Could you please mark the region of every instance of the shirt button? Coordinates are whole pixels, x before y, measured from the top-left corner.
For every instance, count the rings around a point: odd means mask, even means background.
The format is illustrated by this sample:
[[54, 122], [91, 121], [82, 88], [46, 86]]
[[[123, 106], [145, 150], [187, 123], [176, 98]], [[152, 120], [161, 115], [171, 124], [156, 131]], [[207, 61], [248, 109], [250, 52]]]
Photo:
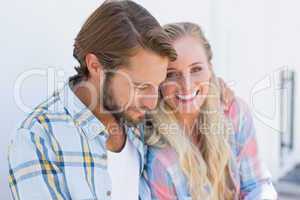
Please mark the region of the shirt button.
[[105, 135], [105, 133], [106, 132], [102, 131], [99, 133], [101, 136]]
[[111, 196], [111, 191], [107, 191], [106, 195], [109, 196]]

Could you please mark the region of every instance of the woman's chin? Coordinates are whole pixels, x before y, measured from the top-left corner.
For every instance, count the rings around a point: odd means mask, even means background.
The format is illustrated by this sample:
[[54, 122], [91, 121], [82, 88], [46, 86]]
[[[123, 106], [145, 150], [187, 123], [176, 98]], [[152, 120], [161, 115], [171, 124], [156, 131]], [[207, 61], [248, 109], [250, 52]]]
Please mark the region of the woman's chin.
[[194, 101], [189, 103], [177, 103], [175, 107], [176, 107], [178, 113], [187, 114], [193, 114], [198, 113], [200, 112], [200, 108], [204, 101], [205, 100], [199, 99], [198, 99]]
[[183, 114], [194, 114], [199, 113], [200, 110], [193, 106], [192, 107], [180, 106], [178, 108], [178, 113]]

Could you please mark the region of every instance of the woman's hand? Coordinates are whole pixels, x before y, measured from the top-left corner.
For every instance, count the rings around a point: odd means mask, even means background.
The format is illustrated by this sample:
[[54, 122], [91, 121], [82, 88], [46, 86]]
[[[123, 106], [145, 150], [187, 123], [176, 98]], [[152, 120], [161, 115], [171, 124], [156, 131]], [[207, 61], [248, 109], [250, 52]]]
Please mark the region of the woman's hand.
[[235, 98], [235, 94], [234, 94], [233, 90], [230, 89], [226, 84], [222, 78], [219, 77], [217, 78], [221, 89], [221, 102], [223, 103], [224, 107], [224, 111], [228, 111], [231, 105]]

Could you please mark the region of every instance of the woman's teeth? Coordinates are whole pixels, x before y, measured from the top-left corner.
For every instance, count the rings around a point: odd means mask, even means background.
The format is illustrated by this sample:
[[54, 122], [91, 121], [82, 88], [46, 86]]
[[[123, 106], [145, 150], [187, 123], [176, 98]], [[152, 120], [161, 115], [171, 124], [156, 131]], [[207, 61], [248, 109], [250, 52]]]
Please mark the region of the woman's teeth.
[[192, 94], [186, 95], [181, 95], [177, 94], [176, 96], [178, 99], [186, 101], [191, 100], [198, 94], [198, 89], [196, 92], [195, 90]]

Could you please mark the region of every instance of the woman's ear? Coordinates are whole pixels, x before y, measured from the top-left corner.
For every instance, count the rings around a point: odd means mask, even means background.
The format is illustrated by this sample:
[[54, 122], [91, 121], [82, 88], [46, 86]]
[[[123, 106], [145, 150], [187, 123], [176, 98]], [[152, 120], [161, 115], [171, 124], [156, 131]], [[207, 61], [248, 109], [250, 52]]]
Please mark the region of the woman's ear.
[[88, 53], [85, 57], [85, 63], [86, 61], [87, 69], [88, 69], [90, 78], [95, 80], [99, 80], [99, 79], [101, 75], [101, 73], [103, 69], [103, 67], [99, 61], [96, 55], [92, 54], [93, 53]]
[[210, 62], [209, 61], [208, 66], [211, 72], [213, 69], [213, 64]]
[[213, 66], [211, 62], [208, 63], [209, 73], [209, 79], [210, 81], [213, 75]]

